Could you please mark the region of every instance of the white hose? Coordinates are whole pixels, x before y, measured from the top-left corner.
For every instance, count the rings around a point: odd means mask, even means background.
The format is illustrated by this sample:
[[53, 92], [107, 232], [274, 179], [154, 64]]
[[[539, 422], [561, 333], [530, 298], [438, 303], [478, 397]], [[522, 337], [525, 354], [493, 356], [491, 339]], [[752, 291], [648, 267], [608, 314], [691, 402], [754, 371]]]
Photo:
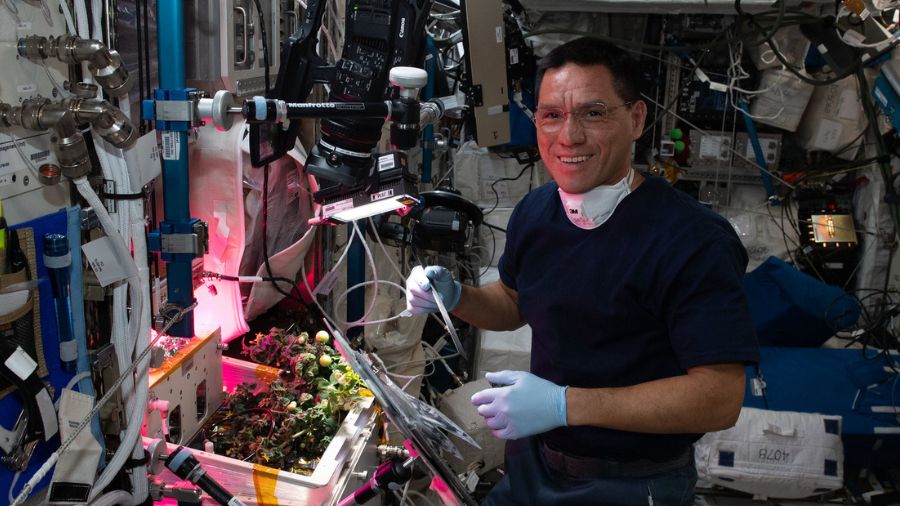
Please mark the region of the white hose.
[[67, 384], [65, 388], [66, 389], [70, 390], [74, 388], [74, 386], [82, 380], [91, 376], [91, 371], [85, 371], [80, 373], [79, 373], [72, 378]]
[[[353, 229], [361, 242], [362, 245], [371, 269], [372, 278], [376, 280], [378, 279], [376, 266], [373, 255], [368, 245], [365, 235], [359, 227], [357, 221], [352, 222]], [[378, 287], [376, 283], [375, 286], [371, 301], [363, 316], [354, 322], [347, 322], [354, 324], [363, 324], [374, 310], [376, 305], [378, 293]], [[356, 287], [348, 288], [348, 292], [355, 288]]]
[[84, 0], [76, 0], [74, 3], [77, 31], [77, 35], [82, 38], [90, 39], [90, 35], [89, 30], [90, 28], [88, 19], [86, 6]]
[[[78, 36], [84, 39], [90, 39], [90, 25], [85, 0], [74, 0], [75, 18]], [[84, 82], [93, 83], [94, 81], [93, 76], [86, 68], [86, 62], [81, 62], [80, 67], [84, 74], [83, 78]]]
[[[135, 214], [135, 209], [131, 209], [134, 217], [131, 225], [132, 229], [131, 233], [134, 252], [134, 257], [139, 273], [141, 296], [142, 300], [149, 301], [150, 271], [147, 262], [147, 246], [143, 219], [143, 200], [130, 201], [129, 205], [141, 209], [140, 214]], [[132, 471], [134, 504], [143, 504], [149, 495], [149, 482], [147, 478], [147, 465], [138, 465]], [[143, 303], [138, 318], [139, 329], [136, 350], [143, 350], [150, 346], [151, 308], [149, 303]], [[149, 392], [149, 367], [139, 369], [136, 379], [138, 387], [145, 392]], [[144, 454], [144, 448], [139, 437], [135, 443], [132, 455], [134, 459], [141, 460]], [[144, 412], [138, 418], [138, 425], [142, 425]], [[149, 394], [145, 393], [145, 397]]]
[[[105, 208], [85, 177], [74, 179], [75, 185], [86, 202], [94, 209], [104, 231], [111, 240], [116, 253], [126, 270], [133, 317], [128, 326], [133, 338], [128, 341], [135, 344], [138, 342], [141, 327], [138, 321], [143, 310], [143, 300], [138, 270], [122, 237]], [[128, 424], [119, 448], [92, 488], [91, 498], [109, 485], [131, 454], [139, 439], [144, 409], [147, 400], [148, 388], [135, 388], [132, 407], [128, 412]], [[136, 375], [139, 379], [146, 374], [149, 363], [149, 357], [145, 355], [144, 359], [137, 365]]]
[[91, 4], [93, 17], [92, 22], [92, 39], [103, 41], [102, 19], [103, 9], [102, 0], [92, 0]]
[[[64, 390], [71, 390], [82, 380], [91, 377], [91, 371], [84, 371], [77, 374], [69, 380]], [[54, 406], [58, 412], [62, 396], [61, 396], [54, 402]]]
[[[142, 304], [140, 314], [134, 311], [129, 319], [126, 287], [120, 286], [113, 289], [113, 340], [121, 371], [130, 365], [137, 350], [142, 350], [149, 344], [150, 304]], [[142, 300], [148, 300], [149, 272], [146, 262], [146, 243], [143, 225], [143, 201], [139, 199], [118, 202], [115, 215], [117, 227], [127, 245], [130, 241], [134, 251], [133, 261], [137, 267]], [[113, 181], [116, 193], [131, 192], [132, 178], [126, 158], [129, 151], [123, 152], [101, 139], [95, 138], [96, 151], [106, 178]], [[126, 419], [127, 426], [142, 424], [145, 410], [142, 403], [135, 402], [137, 397], [146, 398], [149, 378], [147, 369], [139, 368], [135, 378], [126, 378], [123, 384], [122, 391], [127, 413], [134, 413], [137, 420]], [[145, 466], [138, 466], [131, 471], [133, 497], [136, 503], [142, 503], [149, 493]], [[132, 449], [132, 458], [139, 461], [143, 456], [143, 446], [138, 438]], [[98, 493], [102, 488], [95, 487], [93, 492]]]
[[[124, 370], [131, 362], [136, 344], [136, 336], [130, 332], [130, 326], [128, 310], [128, 285], [119, 285], [112, 289], [111, 341], [114, 346], [119, 370]], [[110, 145], [99, 138], [95, 138], [94, 142], [101, 169], [105, 180], [113, 182], [113, 193], [120, 193], [123, 184], [119, 159], [109, 154]], [[122, 240], [126, 245], [130, 244], [129, 208], [120, 201], [116, 201], [115, 212], [109, 212], [116, 229], [122, 236]], [[124, 379], [121, 393], [125, 406], [125, 413], [135, 412], [135, 396], [141, 383], [135, 383], [135, 378], [129, 376]], [[125, 419], [126, 428], [131, 421], [130, 416]], [[132, 321], [139, 317], [134, 315]]]
[[117, 490], [105, 494], [101, 496], [89, 503], [90, 506], [131, 506], [134, 500], [131, 494], [123, 490]]
[[77, 35], [77, 32], [73, 16], [71, 10], [67, 1], [60, 1], [59, 5], [62, 11], [66, 22], [68, 33], [72, 35]]

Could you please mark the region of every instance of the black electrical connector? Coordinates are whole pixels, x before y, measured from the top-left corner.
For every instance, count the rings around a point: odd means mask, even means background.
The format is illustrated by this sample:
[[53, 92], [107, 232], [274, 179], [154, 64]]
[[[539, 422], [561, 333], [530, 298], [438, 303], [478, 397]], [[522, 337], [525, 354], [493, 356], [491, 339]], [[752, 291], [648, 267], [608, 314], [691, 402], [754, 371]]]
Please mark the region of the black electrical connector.
[[183, 446], [179, 446], [166, 460], [166, 467], [180, 478], [185, 479], [197, 485], [217, 502], [224, 506], [245, 506], [245, 504], [225, 489], [208, 475], [191, 451]]
[[404, 483], [410, 479], [412, 475], [411, 466], [399, 459], [394, 459], [384, 462], [378, 467], [372, 477], [367, 483], [340, 502], [338, 506], [343, 506], [362, 505], [376, 497], [382, 492], [387, 490], [391, 484], [395, 484]]

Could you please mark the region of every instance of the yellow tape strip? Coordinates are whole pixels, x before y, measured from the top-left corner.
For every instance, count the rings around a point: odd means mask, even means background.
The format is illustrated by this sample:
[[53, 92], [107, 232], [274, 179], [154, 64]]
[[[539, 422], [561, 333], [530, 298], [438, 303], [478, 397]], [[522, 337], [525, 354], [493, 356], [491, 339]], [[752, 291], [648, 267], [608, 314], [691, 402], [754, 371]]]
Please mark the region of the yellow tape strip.
[[252, 473], [254, 486], [256, 493], [257, 502], [259, 506], [278, 506], [278, 500], [275, 494], [275, 490], [279, 471], [273, 468], [257, 464], [253, 464], [253, 471]]
[[264, 385], [269, 385], [280, 377], [281, 370], [277, 368], [263, 365], [257, 365], [254, 371], [257, 379]]

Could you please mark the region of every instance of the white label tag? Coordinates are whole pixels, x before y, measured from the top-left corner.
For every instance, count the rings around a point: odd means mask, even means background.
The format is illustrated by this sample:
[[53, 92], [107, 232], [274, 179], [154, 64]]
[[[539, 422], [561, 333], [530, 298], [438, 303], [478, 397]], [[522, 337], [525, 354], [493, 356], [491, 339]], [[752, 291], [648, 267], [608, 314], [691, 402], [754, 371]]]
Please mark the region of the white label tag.
[[503, 27], [501, 26], [496, 26], [495, 29], [495, 35], [496, 43], [499, 44], [503, 43]]
[[857, 121], [863, 113], [858, 94], [855, 89], [841, 91], [837, 115], [839, 119], [851, 121]]
[[844, 126], [842, 123], [826, 118], [820, 118], [815, 135], [811, 143], [814, 147], [826, 150], [834, 146], [838, 146], [843, 132]]
[[507, 181], [498, 181], [499, 177], [493, 174], [483, 174], [483, 179], [480, 181], [481, 185], [480, 199], [498, 199], [504, 203], [510, 199], [510, 189]]
[[330, 204], [323, 206], [323, 213], [326, 217], [337, 212], [353, 208], [353, 200], [351, 197], [350, 199], [346, 199]]
[[26, 381], [29, 376], [36, 370], [38, 364], [20, 347], [18, 345], [16, 349], [4, 363], [5, 366], [23, 381]]
[[718, 136], [701, 136], [699, 158], [704, 159], [715, 159], [719, 158], [722, 150], [722, 138]]
[[[14, 145], [11, 137], [0, 132], [0, 175], [11, 175], [16, 172], [27, 171], [27, 164], [22, 160], [22, 156], [27, 157], [33, 166], [38, 167], [47, 161], [51, 159], [50, 133], [45, 133], [18, 139]], [[0, 186], [17, 182], [10, 178], [0, 181]]]
[[104, 236], [88, 243], [81, 247], [92, 269], [96, 275], [101, 286], [104, 287], [126, 278], [126, 270], [121, 263], [115, 254], [113, 245], [110, 238]]
[[180, 133], [176, 131], [165, 131], [161, 133], [162, 145], [162, 155], [164, 160], [178, 160], [180, 152]]
[[393, 189], [387, 189], [380, 192], [371, 195], [371, 201], [373, 202], [387, 198], [391, 197], [395, 194]]
[[394, 160], [394, 155], [389, 154], [379, 157], [378, 162], [378, 170], [382, 171], [388, 170], [395, 167]]
[[25, 84], [23, 85], [18, 85], [17, 88], [17, 92], [21, 94], [33, 93], [37, 90], [37, 86], [34, 84]]
[[63, 389], [60, 399], [59, 412], [59, 421], [60, 435], [64, 440], [70, 437], [74, 429], [77, 428], [83, 418], [89, 414], [93, 406], [94, 400], [94, 396], [78, 392], [68, 389]]
[[156, 139], [155, 132], [152, 131], [145, 134], [138, 139], [134, 147], [139, 167], [140, 186], [144, 186], [152, 180], [160, 175], [161, 171], [160, 158], [160, 149]]

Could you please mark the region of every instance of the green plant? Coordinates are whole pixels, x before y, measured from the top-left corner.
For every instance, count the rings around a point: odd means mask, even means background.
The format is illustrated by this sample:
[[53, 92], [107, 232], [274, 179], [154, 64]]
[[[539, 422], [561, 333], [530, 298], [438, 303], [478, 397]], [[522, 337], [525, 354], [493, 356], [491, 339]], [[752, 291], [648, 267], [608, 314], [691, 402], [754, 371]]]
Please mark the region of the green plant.
[[367, 393], [361, 379], [324, 339], [311, 340], [306, 332], [291, 334], [273, 327], [267, 334], [257, 333], [256, 338], [243, 346], [243, 355], [256, 362], [282, 369], [282, 377], [263, 390], [252, 384], [242, 384], [227, 396], [222, 410], [213, 418], [207, 436], [213, 443], [216, 453], [297, 473], [313, 472], [318, 459], [330, 443], [346, 412]]

